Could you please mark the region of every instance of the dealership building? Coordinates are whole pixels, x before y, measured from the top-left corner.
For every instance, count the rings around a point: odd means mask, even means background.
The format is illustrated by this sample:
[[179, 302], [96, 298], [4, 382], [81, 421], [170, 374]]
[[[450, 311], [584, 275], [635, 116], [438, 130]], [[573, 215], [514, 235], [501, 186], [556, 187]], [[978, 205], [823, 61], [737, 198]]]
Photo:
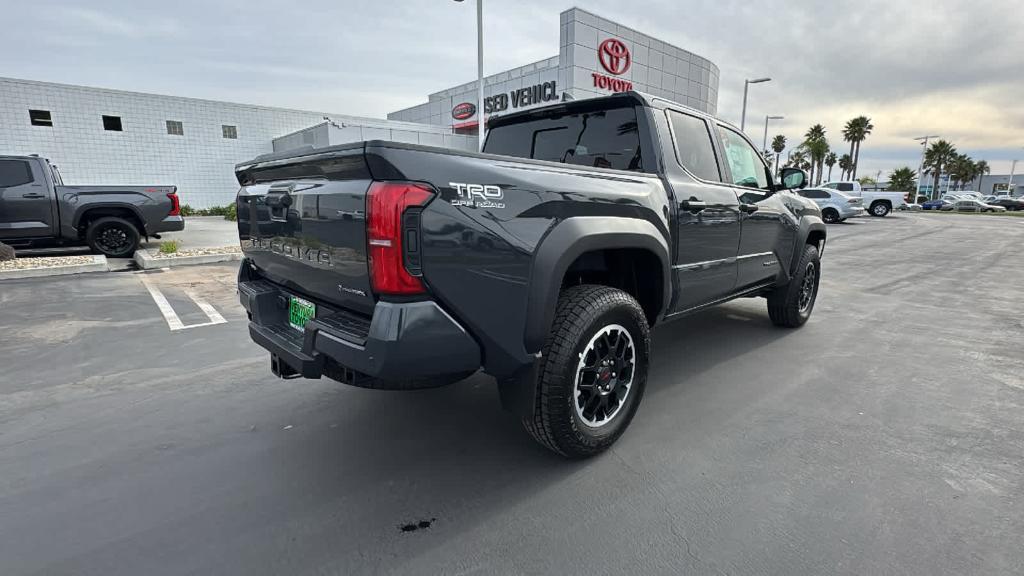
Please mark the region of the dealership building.
[[563, 101], [590, 98], [628, 90], [650, 93], [712, 114], [716, 114], [720, 70], [708, 59], [575, 7], [560, 13], [560, 47], [557, 55], [484, 78], [485, 110], [478, 110], [476, 81], [432, 93], [424, 103], [387, 114], [387, 119], [362, 118], [339, 113], [307, 111], [6, 78], [0, 78], [0, 154], [41, 154], [57, 164], [68, 184], [177, 184], [183, 203], [199, 208], [230, 203], [238, 187], [232, 172], [235, 164], [265, 153], [307, 146], [320, 147], [373, 138], [461, 149], [475, 149], [480, 116], [489, 117]]

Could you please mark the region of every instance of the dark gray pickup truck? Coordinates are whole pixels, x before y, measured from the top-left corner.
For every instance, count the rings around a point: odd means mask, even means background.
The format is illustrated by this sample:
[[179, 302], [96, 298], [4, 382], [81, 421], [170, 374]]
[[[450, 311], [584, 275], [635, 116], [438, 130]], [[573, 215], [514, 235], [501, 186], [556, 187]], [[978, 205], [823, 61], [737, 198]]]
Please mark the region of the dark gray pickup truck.
[[141, 237], [156, 236], [160, 233], [184, 230], [184, 223], [175, 186], [65, 186], [58, 170], [45, 158], [34, 156], [0, 156], [0, 242], [16, 247], [35, 247], [86, 243], [94, 251], [113, 257], [130, 257], [137, 247]]
[[504, 406], [520, 416], [531, 435], [549, 449], [570, 457], [591, 455], [611, 445], [630, 424], [644, 392], [649, 365], [651, 326], [737, 297], [764, 297], [772, 323], [797, 328], [809, 318], [817, 295], [826, 231], [817, 205], [788, 191], [805, 185], [806, 173], [785, 168], [777, 181], [757, 150], [737, 128], [676, 103], [632, 92], [607, 97], [564, 103], [492, 119], [483, 154], [379, 141], [269, 155], [236, 166], [238, 225], [245, 257], [239, 273], [239, 295], [250, 317], [250, 337], [271, 353], [271, 369], [281, 377], [331, 378], [358, 386], [399, 389], [452, 382], [480, 369], [496, 378]]

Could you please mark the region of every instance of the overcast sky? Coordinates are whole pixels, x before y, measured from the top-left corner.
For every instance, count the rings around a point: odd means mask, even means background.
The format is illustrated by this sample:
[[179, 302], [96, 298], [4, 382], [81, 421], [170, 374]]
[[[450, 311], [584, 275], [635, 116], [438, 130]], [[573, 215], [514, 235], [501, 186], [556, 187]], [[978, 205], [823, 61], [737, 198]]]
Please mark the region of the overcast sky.
[[[721, 68], [719, 115], [739, 124], [743, 79], [770, 75], [774, 82], [751, 87], [747, 132], [760, 143], [765, 114], [787, 116], [769, 128], [796, 143], [811, 123], [823, 123], [835, 151], [849, 151], [840, 134], [845, 119], [862, 114], [871, 117], [876, 130], [862, 146], [860, 176], [904, 165], [917, 167], [921, 150], [912, 137], [938, 133], [975, 158], [988, 160], [995, 173], [1008, 173], [1011, 158], [1024, 158], [1024, 7], [1019, 0], [800, 0], [766, 3], [731, 0], [581, 0], [575, 5], [711, 59]], [[448, 0], [306, 1], [220, 0], [156, 2], [133, 0], [0, 0], [6, 25], [0, 51], [0, 76], [12, 77], [379, 117], [390, 111], [424, 102], [429, 94], [476, 78], [475, 3]], [[574, 5], [546, 0], [485, 0], [485, 74], [494, 73], [558, 54], [560, 12]]]

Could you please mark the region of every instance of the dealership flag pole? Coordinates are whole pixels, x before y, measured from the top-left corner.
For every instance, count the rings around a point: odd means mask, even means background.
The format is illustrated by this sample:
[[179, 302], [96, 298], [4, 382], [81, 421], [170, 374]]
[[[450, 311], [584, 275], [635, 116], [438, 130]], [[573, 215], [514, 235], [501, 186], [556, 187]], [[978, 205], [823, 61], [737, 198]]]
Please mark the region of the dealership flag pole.
[[477, 104], [478, 114], [478, 151], [482, 151], [484, 146], [485, 132], [484, 92], [483, 57], [483, 21], [482, 14], [483, 6], [482, 4], [483, 0], [477, 0], [477, 21], [478, 43], [478, 100]]

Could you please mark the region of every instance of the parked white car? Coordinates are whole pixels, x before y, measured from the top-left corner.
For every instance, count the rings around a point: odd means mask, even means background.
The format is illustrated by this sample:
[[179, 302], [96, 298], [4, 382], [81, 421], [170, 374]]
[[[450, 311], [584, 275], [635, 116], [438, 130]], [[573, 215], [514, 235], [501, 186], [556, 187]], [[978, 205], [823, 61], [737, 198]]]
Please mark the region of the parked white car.
[[808, 188], [795, 191], [800, 195], [811, 200], [818, 205], [822, 213], [822, 220], [827, 223], [838, 223], [850, 218], [864, 216], [865, 211], [862, 205], [862, 199], [836, 190], [823, 188]]
[[862, 203], [866, 208], [868, 214], [878, 217], [885, 217], [894, 209], [902, 207], [906, 204], [903, 192], [864, 191], [859, 181], [834, 181], [826, 183], [821, 187], [840, 191], [851, 196], [862, 198]]

